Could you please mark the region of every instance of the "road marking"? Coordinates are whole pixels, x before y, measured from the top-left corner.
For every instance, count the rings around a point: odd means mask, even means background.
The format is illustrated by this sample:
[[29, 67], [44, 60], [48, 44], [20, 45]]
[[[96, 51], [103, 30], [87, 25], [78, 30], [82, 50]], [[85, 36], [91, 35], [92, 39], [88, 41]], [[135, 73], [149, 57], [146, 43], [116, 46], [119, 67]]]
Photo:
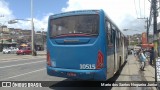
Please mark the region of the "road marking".
[[[10, 57], [9, 55], [6, 59], [6, 57], [3, 59], [0, 60], [5, 60], [12, 59], [10, 60], [17, 59], [23, 59], [34, 58], [38, 58], [36, 57], [41, 58], [46, 58], [43, 56], [38, 56], [34, 57], [30, 56], [16, 56], [12, 58], [7, 58]], [[12, 56], [11, 55], [11, 57], [12, 57]]]
[[[38, 59], [37, 58], [22, 58], [22, 59], [14, 60], [12, 59], [12, 60], [3, 59], [2, 61], [0, 60], [1, 62], [0, 63], [5, 63], [5, 62], [22, 61], [24, 60], [25, 61], [25, 60], [39, 60], [39, 59], [45, 59], [44, 57], [43, 58], [38, 58]], [[15, 58], [14, 58], [15, 59]]]
[[40, 69], [33, 71], [21, 74], [14, 76], [2, 79], [3, 80], [9, 79], [21, 76], [33, 73], [44, 70], [47, 68], [43, 68], [41, 69]]
[[34, 62], [28, 63], [20, 64], [8, 66], [0, 67], [0, 69], [5, 68], [13, 67], [18, 66], [22, 66], [23, 65], [36, 63], [42, 62], [46, 62], [43, 60], [41, 61]]
[[10, 60], [21, 59], [26, 59], [30, 57], [19, 57], [11, 58], [5, 57], [5, 59], [0, 59], [3, 60], [8, 60], [6, 61]]

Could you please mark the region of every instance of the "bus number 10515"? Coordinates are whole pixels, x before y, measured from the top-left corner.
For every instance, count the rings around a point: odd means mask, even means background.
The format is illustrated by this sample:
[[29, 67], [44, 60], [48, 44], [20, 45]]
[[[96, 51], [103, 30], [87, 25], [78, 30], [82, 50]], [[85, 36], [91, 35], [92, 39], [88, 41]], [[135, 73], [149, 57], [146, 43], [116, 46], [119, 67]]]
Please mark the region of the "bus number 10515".
[[95, 69], [96, 68], [95, 64], [80, 64], [80, 69]]

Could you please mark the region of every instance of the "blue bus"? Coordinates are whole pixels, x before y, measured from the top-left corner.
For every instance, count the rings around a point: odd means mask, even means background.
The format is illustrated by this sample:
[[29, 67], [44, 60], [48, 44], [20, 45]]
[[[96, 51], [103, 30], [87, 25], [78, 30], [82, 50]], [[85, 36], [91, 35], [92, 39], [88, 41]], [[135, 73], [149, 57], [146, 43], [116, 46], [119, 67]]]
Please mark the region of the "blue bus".
[[72, 79], [89, 80], [106, 80], [110, 78], [115, 74], [125, 61], [127, 57], [127, 40], [126, 38], [118, 28], [105, 13], [103, 10], [76, 10], [78, 11], [73, 11], [52, 15], [49, 17], [48, 24], [47, 45], [47, 74], [51, 76], [63, 77]]

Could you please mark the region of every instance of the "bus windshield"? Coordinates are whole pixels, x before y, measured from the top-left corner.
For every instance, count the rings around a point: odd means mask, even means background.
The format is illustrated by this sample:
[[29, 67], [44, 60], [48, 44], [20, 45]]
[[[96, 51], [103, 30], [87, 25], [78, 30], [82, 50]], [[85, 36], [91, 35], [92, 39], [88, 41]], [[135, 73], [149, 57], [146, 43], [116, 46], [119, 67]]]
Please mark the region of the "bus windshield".
[[95, 35], [97, 36], [98, 35], [99, 21], [99, 15], [97, 14], [89, 14], [87, 15], [78, 15], [70, 16], [62, 17], [54, 19], [51, 20], [50, 25], [50, 37], [55, 37], [70, 36], [72, 35], [77, 36], [95, 36]]

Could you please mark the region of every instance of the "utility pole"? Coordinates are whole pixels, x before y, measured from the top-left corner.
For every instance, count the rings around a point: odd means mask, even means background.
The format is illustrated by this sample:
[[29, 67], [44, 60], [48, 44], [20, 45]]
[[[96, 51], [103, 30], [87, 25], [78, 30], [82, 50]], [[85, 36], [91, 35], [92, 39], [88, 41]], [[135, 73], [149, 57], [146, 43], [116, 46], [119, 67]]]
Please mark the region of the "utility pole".
[[31, 44], [32, 48], [32, 56], [36, 56], [35, 44], [34, 39], [34, 33], [35, 35], [34, 29], [33, 16], [33, 0], [31, 0], [31, 17], [32, 21], [31, 19], [32, 31], [32, 36], [31, 34], [32, 38], [32, 46]]
[[152, 0], [152, 4], [151, 5], [153, 6], [151, 6], [153, 10], [153, 25], [154, 23], [153, 28], [153, 34], [154, 42], [153, 40], [154, 44], [154, 57], [155, 71], [155, 82], [157, 82], [157, 73], [156, 60], [158, 57], [158, 38], [157, 25], [157, 0]]
[[149, 22], [148, 18], [136, 18], [139, 19], [146, 19], [145, 23], [146, 21], [146, 27], [145, 25], [146, 29], [147, 34], [146, 32], [147, 36], [147, 43], [149, 43]]
[[147, 17], [146, 23], [147, 35], [147, 42], [149, 45], [149, 21]]

